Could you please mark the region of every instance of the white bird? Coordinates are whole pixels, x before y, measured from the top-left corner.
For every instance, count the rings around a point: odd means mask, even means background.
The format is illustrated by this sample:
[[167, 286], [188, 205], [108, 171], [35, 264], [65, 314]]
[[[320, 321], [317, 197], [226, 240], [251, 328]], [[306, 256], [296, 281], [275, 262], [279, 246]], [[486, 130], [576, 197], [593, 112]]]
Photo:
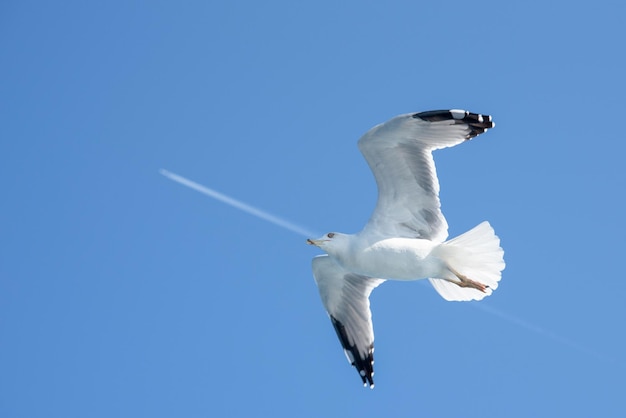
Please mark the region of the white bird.
[[328, 233], [318, 239], [308, 239], [307, 243], [318, 247], [328, 254], [315, 257], [312, 262], [313, 273], [321, 298], [349, 361], [357, 370], [365, 386], [374, 387], [373, 376], [374, 336], [369, 301], [372, 290], [387, 279], [398, 280], [414, 280], [428, 278], [438, 293], [445, 299], [451, 301], [481, 300], [496, 289], [505, 265], [499, 239], [488, 222], [483, 222], [466, 233], [447, 241], [448, 225], [440, 209], [439, 186], [432, 154], [434, 150], [453, 146], [470, 139], [495, 126], [490, 116], [459, 110], [438, 110], [400, 115], [369, 130], [357, 143], [374, 174], [378, 188], [378, 200], [370, 220], [359, 234]]

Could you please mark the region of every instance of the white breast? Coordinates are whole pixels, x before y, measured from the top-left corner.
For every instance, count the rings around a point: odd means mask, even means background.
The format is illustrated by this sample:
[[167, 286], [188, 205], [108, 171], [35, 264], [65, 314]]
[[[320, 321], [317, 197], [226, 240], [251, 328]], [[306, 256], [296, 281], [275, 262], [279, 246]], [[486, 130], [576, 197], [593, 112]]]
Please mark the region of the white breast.
[[401, 280], [414, 280], [437, 276], [445, 266], [440, 259], [431, 255], [433, 248], [439, 245], [428, 240], [401, 238], [391, 238], [360, 245], [353, 247], [350, 256], [341, 261], [344, 267], [361, 274], [373, 277]]

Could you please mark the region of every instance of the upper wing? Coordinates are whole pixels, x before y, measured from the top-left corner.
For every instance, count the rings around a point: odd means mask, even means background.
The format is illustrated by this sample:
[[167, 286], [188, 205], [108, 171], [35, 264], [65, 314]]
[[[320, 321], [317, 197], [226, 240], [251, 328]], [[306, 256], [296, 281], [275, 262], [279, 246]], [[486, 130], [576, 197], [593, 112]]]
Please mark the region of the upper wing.
[[490, 116], [472, 113], [462, 110], [438, 110], [411, 114], [400, 115], [371, 129], [359, 140], [358, 145], [374, 174], [378, 188], [378, 200], [374, 211], [365, 229], [382, 236], [392, 237], [422, 238], [443, 243], [447, 236], [447, 223], [440, 209], [439, 186], [432, 154], [433, 150], [452, 146], [474, 137], [495, 126]]
[[373, 376], [373, 366], [374, 336], [369, 305], [369, 296], [372, 290], [384, 281], [346, 271], [327, 255], [314, 257], [312, 262], [313, 274], [318, 287], [321, 298], [349, 361], [357, 370], [364, 384], [369, 383], [370, 387], [374, 387]]

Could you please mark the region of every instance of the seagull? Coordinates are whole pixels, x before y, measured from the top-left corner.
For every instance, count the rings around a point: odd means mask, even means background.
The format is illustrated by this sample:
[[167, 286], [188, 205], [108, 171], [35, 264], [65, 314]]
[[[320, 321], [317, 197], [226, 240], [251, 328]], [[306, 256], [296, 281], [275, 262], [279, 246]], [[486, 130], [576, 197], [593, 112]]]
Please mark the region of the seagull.
[[488, 222], [483, 222], [461, 235], [448, 240], [447, 222], [440, 209], [439, 188], [432, 151], [457, 145], [473, 138], [494, 127], [491, 116], [453, 109], [420, 112], [400, 115], [372, 128], [359, 139], [358, 146], [374, 175], [378, 189], [378, 199], [370, 219], [361, 232], [354, 234], [330, 232], [317, 239], [307, 239], [307, 243], [318, 247], [326, 253], [312, 259], [312, 270], [322, 301], [350, 364], [356, 368], [364, 385], [373, 388], [374, 336], [369, 300], [370, 293], [385, 280], [409, 281], [428, 278], [435, 290], [447, 301], [480, 300], [489, 295], [497, 288], [505, 265], [499, 239]]

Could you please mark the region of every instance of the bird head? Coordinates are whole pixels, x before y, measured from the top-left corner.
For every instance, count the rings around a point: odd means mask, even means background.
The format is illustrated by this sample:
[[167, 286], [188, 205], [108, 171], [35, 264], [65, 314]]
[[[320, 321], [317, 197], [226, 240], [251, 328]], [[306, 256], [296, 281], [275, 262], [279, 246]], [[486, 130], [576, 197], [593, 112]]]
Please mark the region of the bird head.
[[327, 253], [333, 255], [340, 251], [347, 246], [347, 239], [348, 235], [334, 232], [330, 232], [317, 239], [307, 239], [306, 244], [313, 245], [318, 247]]

